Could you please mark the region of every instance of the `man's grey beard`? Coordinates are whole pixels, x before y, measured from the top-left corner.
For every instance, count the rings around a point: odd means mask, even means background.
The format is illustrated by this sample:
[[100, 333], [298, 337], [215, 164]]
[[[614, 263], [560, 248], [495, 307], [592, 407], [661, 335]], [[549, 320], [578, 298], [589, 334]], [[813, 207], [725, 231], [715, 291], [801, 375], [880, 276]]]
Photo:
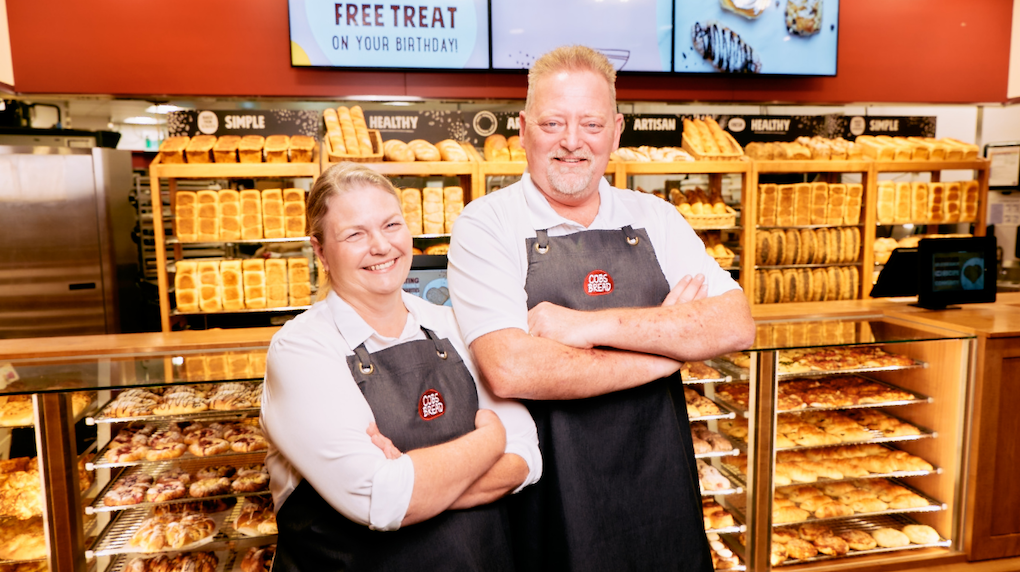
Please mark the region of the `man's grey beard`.
[[593, 155], [589, 152], [584, 152], [580, 153], [574, 153], [569, 156], [584, 159], [588, 161], [589, 169], [586, 173], [583, 173], [576, 177], [560, 173], [557, 169], [557, 165], [554, 159], [560, 157], [559, 155], [552, 156], [547, 171], [547, 177], [550, 184], [556, 192], [569, 196], [574, 196], [580, 194], [588, 188], [592, 181], [595, 175], [593, 168]]

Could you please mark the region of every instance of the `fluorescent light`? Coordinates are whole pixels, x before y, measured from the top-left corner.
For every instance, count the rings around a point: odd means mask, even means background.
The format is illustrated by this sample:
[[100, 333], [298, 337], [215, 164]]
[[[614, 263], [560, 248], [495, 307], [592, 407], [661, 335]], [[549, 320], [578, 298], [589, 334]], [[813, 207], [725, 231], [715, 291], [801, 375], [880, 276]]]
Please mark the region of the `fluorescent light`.
[[170, 104], [156, 104], [148, 107], [145, 111], [146, 113], [163, 115], [167, 114], [171, 112], [180, 111], [184, 109], [178, 106]]
[[133, 117], [129, 117], [122, 120], [122, 123], [126, 124], [143, 125], [156, 125], [161, 122], [157, 118], [145, 116], [135, 116]]
[[383, 105], [392, 106], [411, 106], [412, 104], [411, 102], [407, 101], [393, 101], [389, 102], [384, 102]]

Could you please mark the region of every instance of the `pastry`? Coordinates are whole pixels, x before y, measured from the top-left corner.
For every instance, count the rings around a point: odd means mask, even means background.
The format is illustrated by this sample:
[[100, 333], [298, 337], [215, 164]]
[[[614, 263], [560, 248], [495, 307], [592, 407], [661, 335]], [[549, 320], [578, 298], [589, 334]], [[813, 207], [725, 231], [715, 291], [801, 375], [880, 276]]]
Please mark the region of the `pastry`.
[[819, 553], [813, 544], [805, 540], [796, 538], [788, 541], [785, 545], [786, 553], [789, 558], [797, 560], [811, 558]]
[[190, 445], [188, 450], [194, 455], [199, 456], [210, 456], [220, 454], [230, 450], [230, 443], [224, 439], [212, 437], [200, 438]]
[[696, 22], [692, 28], [692, 43], [696, 51], [707, 61], [720, 71], [730, 73], [759, 73], [762, 68], [761, 62], [753, 48], [749, 45], [735, 32], [717, 22], [711, 21], [704, 23]]
[[241, 563], [241, 572], [269, 572], [271, 569], [275, 552], [275, 545], [260, 547], [251, 547], [245, 554]]
[[878, 546], [885, 548], [893, 548], [906, 546], [910, 544], [910, 539], [903, 532], [890, 528], [880, 528], [871, 532]]
[[252, 451], [264, 450], [268, 448], [268, 441], [263, 437], [255, 435], [242, 435], [233, 440], [230, 446], [231, 450], [241, 453], [254, 452]]
[[147, 502], [164, 502], [181, 498], [187, 495], [187, 490], [182, 482], [176, 480], [169, 479], [156, 482], [147, 489], [145, 498]]
[[771, 0], [720, 0], [721, 7], [726, 10], [752, 20], [758, 18], [769, 5]]
[[241, 493], [254, 492], [265, 490], [269, 483], [269, 476], [265, 473], [260, 472], [258, 473], [245, 475], [236, 477], [231, 484], [231, 489], [235, 492]]
[[190, 496], [198, 498], [221, 495], [230, 492], [231, 480], [226, 477], [199, 479], [192, 483], [188, 489]]
[[941, 538], [937, 532], [932, 527], [925, 525], [907, 525], [902, 528], [902, 532], [913, 544], [934, 544], [940, 542]]
[[857, 550], [869, 550], [874, 549], [877, 545], [875, 538], [866, 532], [861, 530], [853, 529], [841, 531], [836, 533], [836, 535], [846, 541], [850, 549]]
[[843, 556], [849, 552], [850, 546], [846, 540], [830, 533], [819, 535], [813, 542], [813, 543], [820, 553], [832, 556]]

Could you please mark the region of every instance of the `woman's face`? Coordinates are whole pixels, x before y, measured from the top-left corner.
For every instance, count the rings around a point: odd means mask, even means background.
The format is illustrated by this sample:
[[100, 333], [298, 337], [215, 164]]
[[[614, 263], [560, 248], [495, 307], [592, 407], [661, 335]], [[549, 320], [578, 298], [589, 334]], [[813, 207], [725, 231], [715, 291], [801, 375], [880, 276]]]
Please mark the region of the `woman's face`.
[[404, 219], [397, 198], [387, 191], [374, 186], [362, 186], [332, 197], [328, 201], [328, 209], [324, 220], [322, 245], [313, 238], [312, 242], [318, 256], [329, 272], [333, 289], [348, 302], [368, 301], [398, 294], [409, 272], [412, 256], [412, 238]]

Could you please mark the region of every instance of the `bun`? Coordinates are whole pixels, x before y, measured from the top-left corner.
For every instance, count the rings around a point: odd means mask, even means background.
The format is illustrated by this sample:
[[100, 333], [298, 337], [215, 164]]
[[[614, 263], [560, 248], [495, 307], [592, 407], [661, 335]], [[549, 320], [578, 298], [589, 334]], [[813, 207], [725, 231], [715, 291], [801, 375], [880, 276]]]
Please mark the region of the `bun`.
[[925, 525], [906, 525], [902, 530], [903, 534], [914, 544], [932, 544], [942, 541], [939, 535], [932, 527]]
[[440, 152], [437, 147], [426, 141], [421, 139], [409, 141], [408, 145], [415, 155], [417, 161], [438, 161], [442, 160]]
[[870, 533], [880, 547], [887, 548], [902, 547], [910, 544], [909, 538], [903, 533], [897, 530], [889, 528], [881, 528]]

